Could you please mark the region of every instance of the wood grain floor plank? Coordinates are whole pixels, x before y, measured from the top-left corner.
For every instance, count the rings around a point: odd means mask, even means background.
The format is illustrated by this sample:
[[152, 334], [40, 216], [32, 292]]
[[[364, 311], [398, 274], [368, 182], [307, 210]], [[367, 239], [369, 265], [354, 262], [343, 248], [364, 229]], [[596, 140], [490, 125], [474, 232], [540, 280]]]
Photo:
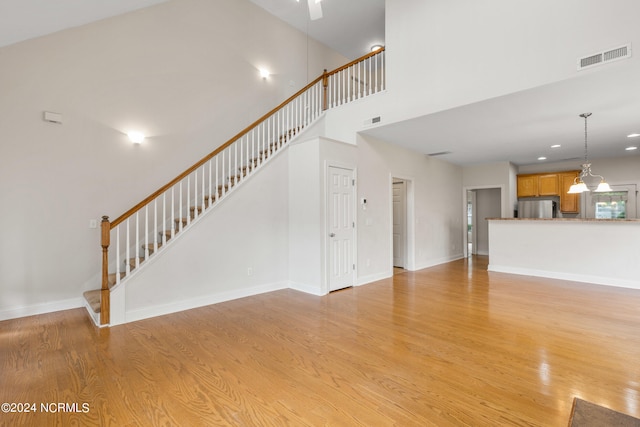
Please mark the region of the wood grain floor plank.
[[635, 290], [486, 272], [487, 258], [473, 257], [414, 272], [402, 271], [390, 279], [318, 297], [287, 289], [102, 330], [96, 329], [81, 309], [0, 322], [0, 402], [68, 403], [89, 404], [89, 412], [0, 413], [0, 426], [83, 425], [120, 426], [158, 425], [225, 426], [497, 426], [566, 426], [575, 396], [639, 418], [640, 412], [640, 291]]

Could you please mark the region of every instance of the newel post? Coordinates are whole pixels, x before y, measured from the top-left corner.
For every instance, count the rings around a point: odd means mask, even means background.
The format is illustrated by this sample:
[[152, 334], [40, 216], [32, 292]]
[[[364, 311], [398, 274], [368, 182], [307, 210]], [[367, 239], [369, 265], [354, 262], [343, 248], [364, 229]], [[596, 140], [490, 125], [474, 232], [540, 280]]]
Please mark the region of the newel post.
[[322, 76], [323, 92], [323, 111], [328, 109], [328, 74], [326, 69], [325, 68]]
[[101, 300], [100, 323], [104, 325], [110, 323], [110, 299], [108, 279], [108, 250], [110, 243], [110, 224], [108, 216], [103, 216], [101, 223], [101, 236], [102, 258], [102, 272], [101, 295]]

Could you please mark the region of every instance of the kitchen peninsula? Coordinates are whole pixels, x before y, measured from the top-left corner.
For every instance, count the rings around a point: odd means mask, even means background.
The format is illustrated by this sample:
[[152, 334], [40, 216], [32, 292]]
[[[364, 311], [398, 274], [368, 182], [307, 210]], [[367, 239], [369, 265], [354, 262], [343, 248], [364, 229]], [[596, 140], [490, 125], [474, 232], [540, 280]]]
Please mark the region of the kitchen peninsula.
[[545, 277], [621, 287], [640, 289], [640, 220], [608, 219], [555, 218], [551, 219], [489, 218], [489, 271]]

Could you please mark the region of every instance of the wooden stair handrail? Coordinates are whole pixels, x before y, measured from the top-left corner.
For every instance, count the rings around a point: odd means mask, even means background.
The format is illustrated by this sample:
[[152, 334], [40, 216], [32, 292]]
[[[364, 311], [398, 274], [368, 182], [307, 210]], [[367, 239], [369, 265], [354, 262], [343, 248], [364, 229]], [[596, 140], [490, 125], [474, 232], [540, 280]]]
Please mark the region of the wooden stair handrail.
[[382, 47], [378, 49], [352, 61], [338, 68], [327, 73], [328, 76], [335, 74], [348, 68], [360, 62], [362, 62], [369, 58], [374, 56], [386, 50]]
[[276, 107], [264, 115], [206, 156], [162, 187], [153, 193], [129, 210], [116, 219], [111, 224], [111, 229], [114, 228], [157, 197], [179, 182], [208, 161], [227, 148], [244, 135], [260, 124], [278, 111], [294, 99], [317, 83], [322, 80], [322, 75]]
[[303, 88], [264, 115], [206, 156], [162, 187], [150, 195], [110, 223], [110, 228], [113, 229], [146, 205], [163, 193], [186, 177], [201, 166], [214, 157], [261, 123], [316, 84], [321, 81], [326, 84], [328, 76], [335, 74], [353, 65], [363, 61], [384, 51], [383, 47], [354, 60], [330, 72], [325, 72]]

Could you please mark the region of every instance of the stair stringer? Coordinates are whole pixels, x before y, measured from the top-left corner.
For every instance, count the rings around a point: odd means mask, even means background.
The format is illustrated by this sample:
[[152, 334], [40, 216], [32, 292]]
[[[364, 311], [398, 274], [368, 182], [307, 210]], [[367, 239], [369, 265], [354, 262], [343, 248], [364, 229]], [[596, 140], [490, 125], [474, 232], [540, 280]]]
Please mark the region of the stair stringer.
[[[288, 147], [301, 138], [324, 132], [322, 115], [318, 120], [301, 131], [286, 144], [272, 155], [268, 162], [257, 169], [222, 198], [207, 209], [165, 245], [110, 291], [111, 326], [271, 291], [288, 288], [288, 225], [286, 220], [288, 212]], [[216, 251], [221, 241], [228, 253], [218, 253], [212, 258], [207, 257], [206, 262], [200, 257], [203, 250], [207, 255]], [[196, 270], [209, 272], [210, 283], [206, 284], [206, 278], [184, 266], [189, 264]], [[271, 241], [281, 239], [279, 250], [271, 246]], [[249, 228], [258, 235], [245, 235], [239, 238]], [[211, 246], [202, 249], [202, 241], [207, 239]], [[216, 271], [208, 271], [212, 266], [225, 272], [221, 275]], [[269, 255], [274, 251], [279, 253], [279, 260]], [[273, 235], [274, 223], [279, 235]], [[273, 213], [274, 209], [280, 209], [278, 216]], [[192, 247], [199, 247], [201, 252], [194, 251]], [[245, 255], [260, 248], [258, 253]], [[158, 283], [162, 283], [162, 289], [158, 289]], [[166, 288], [180, 289], [175, 292]], [[276, 274], [265, 273], [276, 270]], [[263, 226], [256, 229], [256, 224]]]

